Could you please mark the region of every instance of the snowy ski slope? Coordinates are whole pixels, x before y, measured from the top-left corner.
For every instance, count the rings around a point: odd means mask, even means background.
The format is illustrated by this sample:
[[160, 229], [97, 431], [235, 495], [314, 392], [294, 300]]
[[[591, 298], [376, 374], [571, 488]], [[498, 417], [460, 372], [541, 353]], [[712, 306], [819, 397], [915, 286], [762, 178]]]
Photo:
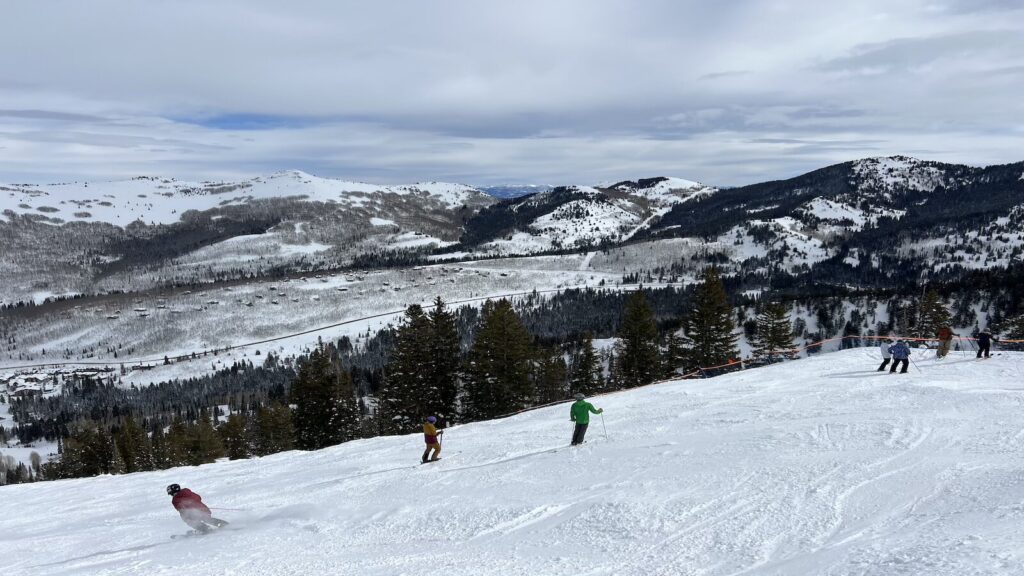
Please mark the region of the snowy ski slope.
[[[313, 453], [286, 453], [260, 459], [122, 476], [11, 486], [0, 489], [0, 572], [7, 574], [115, 574], [180, 575], [233, 574], [489, 575], [906, 574], [1023, 574], [1024, 468], [1024, 354], [1005, 353], [983, 362], [956, 354], [940, 363], [920, 356], [908, 375], [878, 374], [874, 349], [839, 352], [708, 380], [672, 382], [594, 399], [606, 412], [607, 438], [596, 416], [584, 447], [569, 449], [568, 407], [561, 404], [501, 420], [454, 427], [446, 435], [444, 461], [424, 467], [417, 463], [422, 444], [418, 435], [365, 440]], [[163, 490], [172, 481], [196, 489], [212, 507], [242, 509], [216, 511], [231, 523], [230, 529], [204, 537], [170, 539], [185, 531]]]

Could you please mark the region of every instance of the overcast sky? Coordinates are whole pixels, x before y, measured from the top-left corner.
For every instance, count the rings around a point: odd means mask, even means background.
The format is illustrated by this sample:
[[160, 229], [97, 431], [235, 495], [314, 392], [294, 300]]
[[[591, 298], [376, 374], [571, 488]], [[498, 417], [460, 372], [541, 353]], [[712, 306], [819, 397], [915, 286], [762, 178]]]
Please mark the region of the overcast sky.
[[46, 1], [9, 0], [0, 9], [0, 182], [45, 182], [157, 175], [196, 180], [245, 177], [293, 168], [324, 176], [388, 183], [440, 180], [470, 183], [592, 183], [665, 174], [726, 185], [781, 178], [847, 159], [899, 153], [943, 161], [987, 164], [1024, 161], [1024, 3], [1019, 0], [668, 1], [338, 1], [267, 2], [251, 0]]

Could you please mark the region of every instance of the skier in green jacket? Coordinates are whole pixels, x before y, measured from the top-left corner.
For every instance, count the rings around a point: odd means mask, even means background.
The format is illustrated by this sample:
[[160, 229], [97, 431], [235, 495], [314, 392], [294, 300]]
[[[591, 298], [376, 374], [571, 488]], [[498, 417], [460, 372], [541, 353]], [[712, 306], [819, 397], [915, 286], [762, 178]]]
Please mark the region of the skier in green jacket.
[[582, 444], [589, 424], [589, 419], [590, 413], [599, 414], [603, 413], [603, 409], [597, 409], [591, 404], [585, 400], [585, 396], [578, 392], [575, 396], [576, 401], [571, 405], [570, 412], [571, 420], [575, 423], [575, 427], [571, 444], [573, 446]]

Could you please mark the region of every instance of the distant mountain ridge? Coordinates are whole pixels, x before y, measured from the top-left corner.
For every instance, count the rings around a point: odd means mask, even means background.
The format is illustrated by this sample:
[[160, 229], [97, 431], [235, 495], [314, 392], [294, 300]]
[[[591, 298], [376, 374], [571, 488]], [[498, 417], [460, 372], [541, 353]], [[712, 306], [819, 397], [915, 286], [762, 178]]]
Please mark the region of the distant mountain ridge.
[[259, 276], [274, 272], [413, 262], [432, 252], [439, 258], [475, 258], [589, 251], [624, 244], [685, 240], [703, 256], [737, 274], [820, 273], [840, 283], [887, 285], [895, 268], [935, 274], [1007, 266], [1024, 258], [1024, 163], [977, 167], [894, 156], [856, 160], [829, 166], [792, 178], [728, 188], [664, 176], [597, 185], [475, 187], [435, 182], [406, 185], [377, 185], [316, 177], [296, 170], [234, 182], [188, 182], [148, 177], [116, 182], [39, 185], [0, 185], [0, 269], [7, 277], [0, 300], [8, 302], [51, 295], [123, 289], [126, 282], [157, 285]]

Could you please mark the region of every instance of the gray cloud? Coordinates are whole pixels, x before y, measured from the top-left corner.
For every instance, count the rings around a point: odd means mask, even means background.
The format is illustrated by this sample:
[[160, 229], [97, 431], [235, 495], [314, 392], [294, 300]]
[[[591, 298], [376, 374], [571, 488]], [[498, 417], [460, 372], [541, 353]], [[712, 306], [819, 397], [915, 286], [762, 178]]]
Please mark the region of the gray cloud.
[[121, 177], [141, 173], [193, 178], [248, 176], [284, 168], [299, 168], [323, 175], [383, 182], [446, 179], [483, 184], [498, 182], [586, 182], [669, 174], [727, 185], [780, 176], [857, 156], [924, 151], [939, 160], [990, 163], [1020, 160], [1019, 129], [1012, 119], [1024, 117], [1020, 94], [1024, 89], [1024, 14], [1009, 3], [991, 1], [971, 10], [968, 3], [930, 0], [796, 3], [748, 0], [724, 3], [654, 0], [639, 6], [626, 0], [490, 3], [461, 0], [430, 4], [412, 0], [370, 4], [311, 0], [298, 9], [267, 0], [137, 3], [126, 0], [97, 0], [86, 4], [65, 0], [46, 4], [16, 3], [4, 11], [9, 26], [0, 38], [0, 103], [1, 181]]

